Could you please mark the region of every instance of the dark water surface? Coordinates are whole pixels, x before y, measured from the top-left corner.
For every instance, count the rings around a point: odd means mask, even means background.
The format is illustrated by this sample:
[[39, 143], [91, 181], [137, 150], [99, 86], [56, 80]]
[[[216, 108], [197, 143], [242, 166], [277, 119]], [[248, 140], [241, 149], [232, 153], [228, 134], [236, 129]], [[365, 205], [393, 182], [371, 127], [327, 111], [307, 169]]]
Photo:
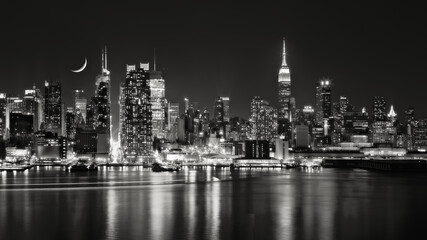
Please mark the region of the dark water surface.
[[155, 173], [139, 167], [119, 167], [101, 168], [98, 172], [68, 173], [61, 168], [48, 167], [31, 169], [20, 173], [0, 173], [0, 239], [190, 239], [376, 239], [426, 239], [427, 189], [427, 174], [394, 174], [361, 170], [328, 169], [312, 170], [293, 169], [287, 170], [241, 170], [232, 173], [229, 169], [200, 168], [196, 169], [185, 168], [178, 173]]

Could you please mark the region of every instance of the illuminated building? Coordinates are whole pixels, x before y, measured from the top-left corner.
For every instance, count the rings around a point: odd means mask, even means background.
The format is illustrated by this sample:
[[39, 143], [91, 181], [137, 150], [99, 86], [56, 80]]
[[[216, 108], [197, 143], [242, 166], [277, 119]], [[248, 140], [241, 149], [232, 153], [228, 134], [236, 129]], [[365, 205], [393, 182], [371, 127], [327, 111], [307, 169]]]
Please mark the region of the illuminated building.
[[246, 141], [245, 142], [245, 159], [270, 159], [269, 152], [269, 142], [266, 140], [248, 140]]
[[385, 121], [387, 120], [386, 115], [386, 103], [384, 97], [378, 96], [376, 97], [374, 97], [373, 104], [373, 121]]
[[74, 139], [75, 133], [76, 135], [75, 120], [75, 115], [74, 108], [72, 107], [67, 107], [67, 110], [65, 115], [66, 135], [68, 140]]
[[51, 132], [39, 131], [35, 133], [36, 144], [35, 142], [36, 150], [36, 154], [39, 159], [43, 161], [47, 160], [52, 161], [62, 159], [67, 159], [67, 141], [65, 137], [59, 137], [55, 134]]
[[90, 101], [86, 106], [86, 128], [95, 130], [94, 129], [96, 128], [96, 119], [95, 110], [96, 104], [95, 106], [96, 98], [94, 97], [92, 97]]
[[174, 125], [175, 125], [177, 120], [179, 116], [179, 103], [175, 102], [169, 102], [168, 105], [168, 129], [171, 130]]
[[225, 135], [224, 128], [224, 103], [222, 98], [221, 97], [217, 97], [215, 100], [214, 105], [214, 113], [213, 120], [215, 125], [215, 129], [214, 130], [218, 136], [219, 135], [223, 136]]
[[94, 117], [95, 129], [101, 134], [107, 134], [107, 149], [111, 148], [109, 145], [109, 141], [111, 134], [111, 112], [110, 89], [110, 72], [107, 67], [107, 51], [106, 46], [102, 53], [101, 68], [101, 72], [96, 78], [96, 83], [95, 96], [93, 100], [94, 108]]
[[56, 133], [58, 137], [62, 135], [62, 107], [61, 86], [60, 82], [49, 82], [45, 81], [45, 90], [44, 99], [45, 103], [44, 112], [45, 113], [44, 120], [44, 130], [49, 132]]
[[[152, 121], [152, 134], [154, 138], [165, 139], [165, 110], [166, 106], [165, 91], [165, 81], [163, 77], [163, 73], [161, 71], [157, 71], [154, 67], [153, 71], [149, 71], [150, 78], [149, 83], [151, 96], [150, 97], [151, 101]], [[147, 64], [149, 68], [149, 64], [147, 63]]]
[[391, 147], [395, 145], [396, 132], [396, 128], [393, 125], [391, 121], [374, 121], [372, 124], [372, 137], [374, 145], [375, 146], [382, 146], [386, 145]]
[[184, 113], [187, 112], [187, 111], [189, 107], [189, 99], [188, 98], [184, 98]]
[[257, 95], [251, 102], [251, 116], [249, 120], [250, 132], [248, 137], [252, 140], [267, 140], [269, 141], [277, 137], [277, 119], [278, 115], [277, 110], [270, 106], [269, 103]]
[[87, 111], [87, 99], [83, 97], [84, 91], [81, 89], [75, 89], [74, 92], [74, 112], [75, 120], [74, 120], [76, 128], [78, 127], [82, 128], [86, 125]]
[[324, 78], [319, 81], [317, 86], [316, 89], [316, 121], [317, 125], [321, 126], [325, 126], [325, 122], [329, 121], [330, 117], [332, 117], [332, 113], [331, 92], [331, 80], [327, 78]]
[[423, 119], [418, 122], [418, 123], [413, 129], [413, 148], [427, 150], [427, 119]]
[[348, 111], [343, 113], [344, 122], [343, 126], [342, 141], [345, 142], [351, 142], [353, 136], [366, 136], [366, 138], [369, 134], [369, 119], [367, 115], [363, 112], [358, 112]]
[[282, 62], [281, 67], [279, 71], [278, 82], [278, 134], [283, 137], [287, 139], [291, 139], [291, 128], [290, 124], [291, 118], [291, 81], [290, 70], [287, 65], [286, 58], [286, 54], [285, 39], [283, 39], [283, 43]]
[[230, 98], [228, 97], [219, 97], [222, 99], [223, 105], [223, 112], [224, 116], [223, 118], [224, 122], [228, 123], [229, 121], [230, 123], [230, 104], [229, 106]]
[[388, 120], [392, 122], [393, 123], [396, 121], [397, 117], [397, 115], [394, 110], [393, 105], [391, 105], [389, 113], [387, 114]]
[[124, 87], [121, 98], [125, 105], [124, 119], [124, 123], [121, 130], [123, 139], [121, 139], [123, 152], [124, 150], [125, 157], [131, 160], [137, 160], [146, 156], [150, 156], [152, 152], [153, 141], [152, 138], [152, 117], [150, 96], [151, 96], [149, 83], [150, 77], [148, 72], [144, 70], [144, 66], [140, 65], [139, 69], [133, 66], [127, 68], [128, 70]]
[[6, 94], [4, 93], [0, 93], [0, 141], [3, 140], [5, 140], [6, 134], [6, 113], [7, 103]]
[[22, 110], [24, 114], [30, 114], [34, 116], [33, 118], [33, 122], [34, 126], [33, 127], [34, 131], [36, 131], [40, 130], [40, 126], [43, 121], [43, 98], [39, 89], [37, 89], [34, 85], [33, 89], [25, 90], [25, 94], [23, 100], [23, 108]]

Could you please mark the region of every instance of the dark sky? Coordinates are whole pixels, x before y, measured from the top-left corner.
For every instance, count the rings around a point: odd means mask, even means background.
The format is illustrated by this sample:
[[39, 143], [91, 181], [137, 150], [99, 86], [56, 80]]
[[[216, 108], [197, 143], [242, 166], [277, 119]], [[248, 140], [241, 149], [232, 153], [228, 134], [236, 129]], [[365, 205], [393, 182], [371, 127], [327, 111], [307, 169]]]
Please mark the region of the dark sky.
[[[158, 1], [153, 2], [139, 1], [133, 3], [121, 1], [116, 3], [88, 1], [84, 3], [74, 1], [67, 4], [35, 2], [31, 3], [3, 4], [0, 11], [0, 92], [22, 95], [25, 88], [30, 88], [34, 82], [41, 89], [45, 80], [60, 80], [63, 84], [63, 94], [67, 106], [71, 104], [71, 89], [78, 87], [86, 90], [90, 98], [94, 93], [95, 77], [100, 70], [100, 56], [102, 45], [107, 45], [112, 84], [113, 117], [117, 120], [117, 107], [119, 83], [125, 80], [125, 64], [152, 61], [154, 47], [157, 53], [157, 67], [164, 70], [167, 100], [182, 102], [183, 96], [211, 109], [216, 96], [231, 96], [231, 115], [248, 118], [250, 101], [254, 96], [258, 95], [268, 100], [273, 106], [277, 106], [277, 76], [281, 61], [282, 37], [287, 38], [288, 63], [291, 69], [292, 89], [298, 107], [314, 103], [316, 81], [323, 76], [331, 77], [334, 83], [332, 91], [334, 100], [345, 94], [356, 107], [366, 106], [370, 109], [372, 98], [376, 95], [383, 95], [389, 104], [393, 104], [398, 114], [402, 115], [404, 109], [410, 106], [415, 107], [417, 117], [427, 116], [426, 100], [427, 30], [426, 8], [401, 1], [384, 1], [375, 3], [359, 1], [326, 2], [311, 4], [306, 1], [259, 1], [258, 5], [243, 1]], [[83, 64], [84, 57], [88, 57], [88, 68], [78, 75], [69, 71]]]

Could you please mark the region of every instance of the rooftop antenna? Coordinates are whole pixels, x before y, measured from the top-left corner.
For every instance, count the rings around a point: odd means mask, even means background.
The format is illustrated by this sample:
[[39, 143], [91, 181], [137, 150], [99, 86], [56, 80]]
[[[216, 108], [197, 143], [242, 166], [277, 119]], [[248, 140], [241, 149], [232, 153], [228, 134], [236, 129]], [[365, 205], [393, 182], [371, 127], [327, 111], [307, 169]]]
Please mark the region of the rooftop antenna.
[[156, 50], [154, 47], [154, 73], [156, 70]]

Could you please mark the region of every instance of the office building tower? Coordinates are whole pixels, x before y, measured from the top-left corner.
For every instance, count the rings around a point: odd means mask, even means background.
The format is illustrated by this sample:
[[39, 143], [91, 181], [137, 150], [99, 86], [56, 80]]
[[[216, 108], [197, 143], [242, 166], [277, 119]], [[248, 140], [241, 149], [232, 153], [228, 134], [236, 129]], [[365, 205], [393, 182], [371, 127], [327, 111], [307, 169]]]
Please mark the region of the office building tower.
[[95, 130], [96, 128], [96, 117], [95, 110], [96, 106], [95, 101], [96, 103], [96, 99], [95, 97], [91, 97], [90, 101], [86, 106], [86, 128], [89, 129]]
[[386, 103], [384, 97], [378, 96], [376, 97], [374, 97], [373, 104], [373, 121], [385, 121], [387, 120]]
[[223, 120], [225, 123], [229, 123], [230, 121], [230, 98], [228, 97], [219, 97], [222, 99], [223, 105]]
[[120, 97], [125, 104], [124, 121], [121, 131], [122, 131], [122, 148], [127, 159], [132, 161], [135, 160], [140, 160], [144, 157], [151, 155], [153, 142], [152, 137], [152, 122], [151, 103], [150, 96], [151, 96], [149, 83], [150, 77], [148, 72], [144, 70], [141, 65], [139, 68], [133, 67], [126, 68], [131, 70], [127, 72], [125, 84], [122, 92], [123, 96]]
[[6, 134], [6, 113], [7, 103], [6, 94], [4, 93], [0, 93], [0, 141], [3, 140], [5, 140]]
[[40, 90], [33, 86], [33, 89], [25, 90], [25, 95], [23, 101], [23, 113], [25, 114], [29, 114], [33, 115], [33, 122], [34, 126], [33, 127], [34, 131], [39, 131], [41, 123], [44, 121], [43, 110], [43, 98]]
[[184, 113], [186, 113], [189, 107], [189, 98], [184, 98]]
[[[96, 78], [96, 85], [94, 103], [94, 113], [95, 129], [101, 134], [106, 134], [106, 138], [108, 139], [106, 144], [110, 144], [109, 140], [111, 136], [111, 112], [110, 89], [110, 71], [108, 70], [107, 59], [107, 48], [105, 47], [102, 52], [101, 67], [101, 72]], [[107, 145], [107, 149], [111, 148]]]
[[[152, 117], [152, 132], [153, 138], [164, 139], [165, 137], [165, 110], [166, 106], [165, 91], [165, 82], [162, 71], [158, 71], [155, 67], [152, 71], [149, 71], [149, 75], [150, 77], [149, 81], [151, 105]], [[149, 64], [147, 63], [147, 64], [149, 68]], [[143, 68], [143, 66], [140, 67]]]
[[78, 128], [76, 127], [82, 128], [86, 125], [87, 111], [87, 100], [84, 96], [84, 90], [80, 89], [76, 89], [73, 91], [74, 95], [74, 112], [75, 120], [74, 120], [76, 128]]
[[179, 117], [179, 103], [175, 102], [169, 102], [168, 105], [168, 130], [171, 130], [174, 125], [175, 125], [177, 120]]
[[67, 109], [65, 115], [66, 136], [68, 140], [73, 140], [76, 133], [75, 120], [75, 112], [73, 107], [67, 107]]
[[330, 117], [332, 117], [332, 112], [331, 91], [331, 80], [327, 78], [324, 78], [319, 81], [317, 86], [316, 89], [316, 122], [318, 126], [325, 126], [327, 122], [328, 122]]
[[62, 133], [62, 107], [61, 86], [61, 82], [47, 82], [46, 80], [45, 84], [44, 105], [45, 105], [44, 110], [45, 115], [44, 118], [44, 127], [45, 131], [51, 132], [56, 134], [61, 137]]
[[213, 118], [215, 125], [217, 131], [220, 131], [223, 126], [224, 122], [224, 103], [222, 98], [221, 97], [217, 97], [215, 100], [214, 105], [214, 114]]
[[291, 117], [291, 81], [290, 70], [287, 64], [286, 59], [286, 54], [285, 39], [283, 39], [283, 43], [282, 62], [281, 67], [279, 71], [278, 84], [278, 134], [288, 140], [291, 138], [292, 129], [290, 125]]

